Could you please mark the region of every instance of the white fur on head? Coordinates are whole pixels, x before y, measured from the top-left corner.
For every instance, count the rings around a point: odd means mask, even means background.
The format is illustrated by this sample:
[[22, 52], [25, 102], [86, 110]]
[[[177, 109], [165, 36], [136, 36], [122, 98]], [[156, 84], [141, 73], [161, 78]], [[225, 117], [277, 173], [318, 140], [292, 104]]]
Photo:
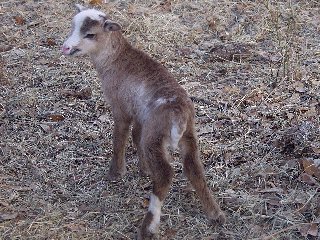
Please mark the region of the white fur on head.
[[75, 4], [76, 7], [79, 13], [80, 12], [85, 10], [88, 9], [80, 4]]
[[83, 25], [85, 20], [88, 18], [101, 22], [101, 26], [106, 18], [106, 14], [102, 12], [95, 9], [87, 9], [81, 5], [77, 5], [77, 9], [81, 10], [73, 19], [73, 30], [71, 34], [68, 39], [64, 42], [62, 49], [63, 53], [67, 55], [72, 55], [76, 53], [78, 55], [89, 53], [92, 48], [95, 47], [95, 42], [91, 40], [93, 39], [88, 39], [84, 38], [83, 33], [81, 33], [81, 29]]
[[87, 17], [91, 18], [92, 20], [96, 20], [100, 21], [105, 18], [106, 18], [106, 14], [98, 10], [94, 9], [85, 9], [79, 12], [79, 13], [75, 15], [74, 20], [75, 22], [76, 20], [79, 24], [78, 27], [80, 28], [84, 19]]

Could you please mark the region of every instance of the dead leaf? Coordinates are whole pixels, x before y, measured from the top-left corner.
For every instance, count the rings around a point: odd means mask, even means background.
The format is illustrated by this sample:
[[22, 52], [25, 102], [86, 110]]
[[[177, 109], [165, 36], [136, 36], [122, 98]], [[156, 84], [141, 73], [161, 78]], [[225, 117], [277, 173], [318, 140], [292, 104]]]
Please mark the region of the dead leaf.
[[[257, 60], [264, 61], [276, 62], [280, 62], [282, 58], [283, 57], [279, 54], [275, 53], [271, 53], [263, 51], [257, 51], [255, 52]], [[279, 70], [277, 69], [271, 69], [272, 72], [276, 72]], [[264, 39], [264, 36], [263, 37]]]
[[67, 96], [70, 96], [75, 97], [81, 99], [90, 99], [92, 95], [92, 89], [89, 87], [86, 87], [82, 88], [82, 89], [78, 91], [72, 90], [65, 90], [61, 93]]
[[313, 143], [312, 142], [311, 147], [314, 153], [319, 154], [320, 154], [320, 144], [318, 143]]
[[49, 119], [50, 121], [57, 122], [62, 121], [66, 118], [61, 114], [49, 114], [48, 116], [47, 114], [47, 119]]
[[281, 204], [279, 200], [277, 199], [267, 199], [266, 202], [271, 205], [274, 206], [280, 206]]
[[308, 235], [315, 236], [315, 237], [318, 236], [318, 225], [316, 223], [312, 223], [307, 233]]
[[212, 58], [213, 61], [227, 61], [225, 60], [234, 61], [239, 61], [243, 59], [246, 59], [252, 56], [252, 50], [254, 46], [253, 44], [232, 43], [228, 44], [216, 44], [210, 51]]
[[160, 6], [162, 10], [167, 12], [171, 12], [171, 10], [172, 0], [165, 0], [161, 2], [160, 5]]
[[[259, 171], [258, 175], [263, 176], [271, 175], [275, 175], [279, 173], [275, 170], [275, 169], [270, 166], [267, 166], [266, 168], [260, 171]], [[270, 186], [273, 187], [275, 186]]]
[[294, 116], [294, 114], [292, 113], [286, 112], [288, 113], [286, 113], [289, 120], [292, 120]]
[[313, 117], [318, 116], [318, 113], [315, 106], [313, 106], [309, 108], [304, 114], [306, 117]]
[[220, 21], [217, 17], [213, 16], [209, 16], [211, 17], [207, 17], [207, 19], [206, 19], [208, 23], [209, 28], [213, 31], [217, 31], [218, 26]]
[[145, 198], [144, 198], [142, 202], [142, 204], [143, 208], [147, 208], [149, 205], [149, 199]]
[[291, 159], [286, 162], [288, 168], [292, 168], [290, 169], [294, 168], [299, 164], [297, 160], [295, 159]]
[[101, 122], [106, 122], [109, 118], [110, 117], [106, 114], [102, 115], [98, 118]]
[[239, 94], [241, 92], [240, 88], [239, 88], [235, 86], [224, 86], [223, 91], [225, 93], [229, 95], [235, 94]]
[[224, 203], [225, 205], [234, 209], [239, 208], [239, 206], [241, 206], [244, 202], [243, 198], [242, 198], [238, 196], [232, 196], [230, 197], [225, 197], [224, 199]]
[[47, 42], [46, 40], [47, 46], [53, 46], [57, 45], [54, 39], [50, 38], [47, 38]]
[[91, 5], [100, 5], [104, 2], [101, 0], [90, 0], [89, 3]]
[[129, 4], [127, 11], [128, 13], [129, 14], [143, 16], [149, 15], [148, 14], [148, 10], [150, 9], [140, 6], [139, 6], [135, 4]]
[[224, 156], [224, 160], [227, 164], [230, 163], [231, 163], [232, 159], [232, 152], [226, 152], [222, 155], [224, 155], [223, 158]]
[[92, 89], [89, 87], [85, 87], [83, 88], [78, 92], [77, 93], [77, 97], [81, 99], [90, 99], [92, 95]]
[[318, 225], [315, 223], [312, 223], [308, 224], [303, 224], [303, 225], [299, 227], [300, 234], [304, 237], [307, 237], [309, 235], [317, 237], [318, 235]]
[[302, 173], [299, 178], [300, 178], [301, 181], [307, 184], [312, 186], [318, 184], [316, 180], [310, 175], [306, 173]]
[[41, 22], [41, 21], [36, 20], [38, 21], [33, 21], [27, 24], [27, 27], [34, 27], [42, 23]]
[[3, 206], [7, 208], [11, 208], [9, 204], [10, 203], [8, 203], [4, 201], [1, 201], [0, 199], [0, 206]]
[[11, 220], [17, 218], [18, 214], [19, 213], [13, 213], [7, 214], [3, 213], [3, 215], [1, 212], [0, 217], [0, 223], [2, 222]]
[[[14, 47], [6, 44], [1, 44], [0, 47], [0, 52], [5, 52], [10, 50]], [[0, 74], [0, 80], [2, 76]], [[1, 79], [0, 81], [1, 83]]]
[[300, 95], [297, 93], [293, 93], [290, 99], [290, 102], [295, 103], [299, 103], [300, 101]]
[[51, 129], [51, 125], [45, 124], [40, 124], [41, 129], [45, 132], [49, 132]]
[[312, 176], [314, 176], [318, 178], [320, 181], [320, 160], [318, 159], [314, 159], [310, 158], [308, 159], [303, 159], [302, 162], [303, 168], [305, 172], [306, 173]]
[[184, 56], [190, 56], [192, 53], [192, 49], [187, 47], [181, 47], [183, 48], [178, 48], [177, 50], [179, 55]]
[[300, 82], [296, 82], [294, 85], [296, 91], [300, 93], [302, 93], [306, 92], [306, 87], [305, 89], [304, 83]]
[[170, 228], [166, 230], [165, 231], [163, 235], [165, 236], [165, 239], [174, 239], [175, 235], [176, 237], [177, 230], [175, 229]]
[[303, 237], [307, 237], [309, 228], [309, 225], [305, 224], [307, 225], [303, 225], [299, 227], [299, 231], [300, 233]]
[[310, 79], [311, 83], [317, 87], [320, 86], [320, 80], [316, 79], [311, 79], [311, 81]]
[[16, 24], [20, 25], [24, 25], [25, 23], [25, 19], [20, 16], [15, 16], [14, 19]]
[[71, 223], [65, 226], [65, 227], [71, 231], [74, 232], [79, 232], [84, 230], [85, 228], [84, 223]]

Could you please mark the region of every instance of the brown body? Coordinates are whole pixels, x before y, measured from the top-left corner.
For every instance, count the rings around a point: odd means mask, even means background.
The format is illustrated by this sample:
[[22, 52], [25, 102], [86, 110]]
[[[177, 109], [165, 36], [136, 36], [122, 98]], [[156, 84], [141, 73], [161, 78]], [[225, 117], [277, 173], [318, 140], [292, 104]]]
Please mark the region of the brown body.
[[124, 175], [126, 171], [125, 162], [125, 148], [128, 138], [130, 125], [133, 124], [132, 137], [137, 148], [142, 172], [149, 175], [153, 183], [153, 193], [148, 213], [146, 215], [139, 233], [139, 239], [147, 239], [156, 233], [160, 218], [160, 211], [161, 205], [169, 190], [174, 173], [169, 160], [168, 147], [174, 148], [179, 147], [183, 160], [184, 172], [191, 183], [200, 199], [205, 212], [210, 220], [215, 220], [221, 223], [225, 223], [225, 216], [214, 199], [206, 183], [203, 166], [199, 158], [199, 153], [194, 124], [194, 107], [186, 92], [163, 66], [141, 51], [132, 47], [116, 27], [106, 23], [101, 27], [110, 31], [99, 31], [101, 24], [87, 23], [85, 19], [82, 26], [89, 25], [88, 29], [81, 27], [84, 35], [86, 31], [95, 32], [95, 46], [87, 53], [91, 58], [94, 65], [97, 70], [102, 82], [103, 91], [107, 102], [111, 105], [114, 121], [113, 144], [114, 155], [111, 163], [108, 177], [113, 180]]

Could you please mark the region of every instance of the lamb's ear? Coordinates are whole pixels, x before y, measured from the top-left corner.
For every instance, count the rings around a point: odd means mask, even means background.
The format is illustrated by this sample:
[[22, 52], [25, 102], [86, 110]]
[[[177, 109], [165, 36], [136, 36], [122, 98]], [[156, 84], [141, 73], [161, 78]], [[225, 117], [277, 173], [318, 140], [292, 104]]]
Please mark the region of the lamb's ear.
[[121, 26], [117, 23], [110, 20], [106, 20], [103, 25], [105, 31], [117, 31], [121, 30]]
[[83, 6], [80, 4], [75, 4], [76, 9], [77, 7], [78, 12], [80, 12], [87, 9], [87, 8]]

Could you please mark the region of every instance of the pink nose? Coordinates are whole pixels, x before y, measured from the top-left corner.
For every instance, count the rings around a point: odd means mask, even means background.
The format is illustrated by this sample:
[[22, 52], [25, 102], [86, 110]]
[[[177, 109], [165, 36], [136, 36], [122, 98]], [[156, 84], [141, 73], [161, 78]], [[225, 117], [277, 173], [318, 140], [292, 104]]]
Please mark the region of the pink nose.
[[70, 50], [70, 48], [66, 46], [62, 46], [61, 49], [61, 50], [64, 54], [68, 54]]

